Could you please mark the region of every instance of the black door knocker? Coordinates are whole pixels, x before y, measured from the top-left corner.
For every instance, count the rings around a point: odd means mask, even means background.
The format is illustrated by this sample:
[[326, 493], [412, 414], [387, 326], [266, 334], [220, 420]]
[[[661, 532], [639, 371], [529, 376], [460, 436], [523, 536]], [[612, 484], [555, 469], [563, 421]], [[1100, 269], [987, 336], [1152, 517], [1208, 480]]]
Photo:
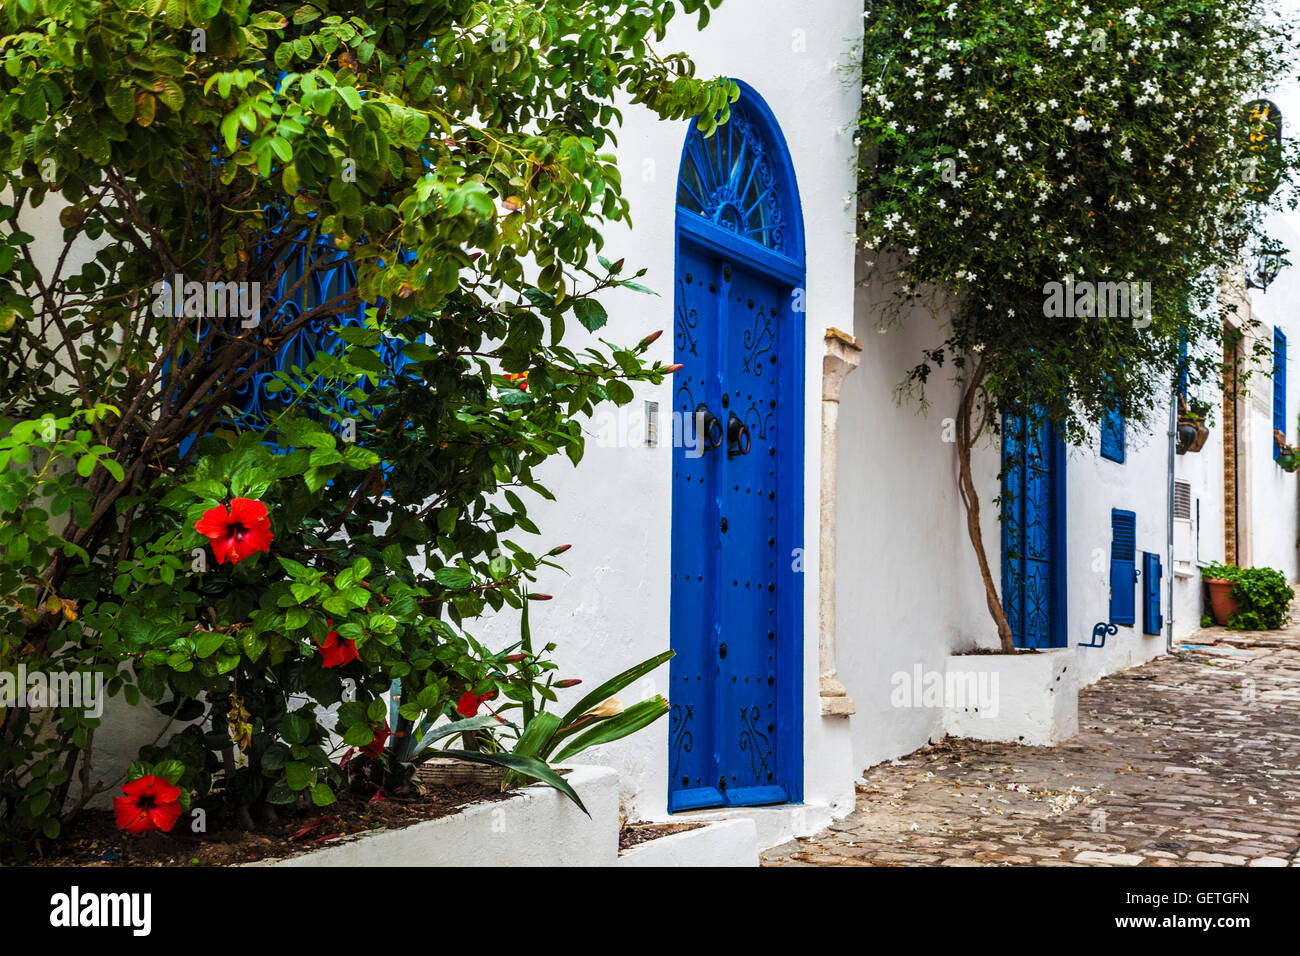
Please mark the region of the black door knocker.
[[701, 442], [701, 454], [721, 446], [723, 438], [723, 429], [722, 422], [710, 411], [705, 403], [700, 403], [695, 410], [697, 439]]
[[739, 456], [748, 455], [751, 447], [751, 437], [748, 428], [733, 410], [729, 417], [727, 428], [728, 454], [729, 459]]

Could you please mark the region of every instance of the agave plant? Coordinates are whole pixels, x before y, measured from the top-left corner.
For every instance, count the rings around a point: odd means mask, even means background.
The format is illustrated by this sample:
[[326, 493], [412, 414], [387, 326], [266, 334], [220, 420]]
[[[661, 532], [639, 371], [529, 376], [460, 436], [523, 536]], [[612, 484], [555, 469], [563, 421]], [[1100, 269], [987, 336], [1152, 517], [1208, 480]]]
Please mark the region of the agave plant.
[[[496, 713], [441, 722], [428, 719], [413, 721], [400, 715], [400, 682], [395, 681], [390, 702], [390, 726], [397, 729], [381, 752], [365, 750], [349, 758], [346, 768], [351, 789], [362, 794], [385, 790], [398, 794], [409, 787], [418, 765], [432, 758], [449, 758], [504, 768], [503, 789], [530, 779], [545, 783], [565, 794], [586, 812], [578, 793], [551, 766], [598, 745], [621, 739], [645, 727], [669, 712], [669, 702], [658, 693], [625, 709], [614, 695], [668, 661], [675, 653], [669, 650], [629, 668], [598, 686], [562, 715], [544, 709], [557, 698], [552, 688], [572, 686], [578, 681], [540, 681], [542, 670], [552, 670], [554, 665], [542, 665], [533, 652], [528, 613], [529, 602], [525, 600], [521, 617], [521, 641], [508, 650], [521, 650], [507, 658], [519, 667], [519, 684], [528, 689], [520, 701], [501, 707], [502, 712], [519, 707], [522, 719], [519, 725]], [[437, 747], [436, 743], [458, 739], [461, 747]], [[503, 730], [515, 730], [513, 742], [499, 736]]]

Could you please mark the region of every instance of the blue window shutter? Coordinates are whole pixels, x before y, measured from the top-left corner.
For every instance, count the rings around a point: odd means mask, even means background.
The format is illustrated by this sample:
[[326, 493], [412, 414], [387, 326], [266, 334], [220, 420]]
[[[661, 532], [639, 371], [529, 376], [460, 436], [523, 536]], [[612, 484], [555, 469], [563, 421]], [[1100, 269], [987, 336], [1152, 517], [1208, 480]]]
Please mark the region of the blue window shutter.
[[1137, 575], [1135, 539], [1136, 518], [1134, 512], [1112, 509], [1112, 535], [1110, 573], [1110, 623], [1132, 626], [1135, 622], [1135, 584]]
[[1101, 430], [1101, 456], [1110, 460], [1121, 463], [1125, 462], [1125, 438], [1126, 420], [1121, 411], [1112, 410], [1106, 414], [1103, 420]]
[[1144, 551], [1143, 558], [1143, 574], [1144, 596], [1143, 603], [1144, 633], [1154, 635], [1161, 633], [1163, 626], [1163, 618], [1161, 612], [1161, 595], [1160, 584], [1162, 576], [1162, 568], [1159, 555]]
[[[1289, 436], [1289, 430], [1286, 423], [1286, 335], [1280, 330], [1275, 328], [1274, 333], [1273, 413], [1273, 428]], [[1279, 459], [1280, 450], [1276, 442], [1273, 442], [1273, 459]]]

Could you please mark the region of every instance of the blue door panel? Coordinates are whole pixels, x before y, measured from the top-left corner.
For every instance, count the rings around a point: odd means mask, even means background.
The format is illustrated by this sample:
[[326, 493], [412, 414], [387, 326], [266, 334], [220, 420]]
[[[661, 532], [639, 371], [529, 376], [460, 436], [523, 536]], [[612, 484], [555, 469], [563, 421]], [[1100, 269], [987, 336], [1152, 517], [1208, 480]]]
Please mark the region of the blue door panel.
[[1064, 459], [1062, 442], [1052, 422], [1032, 413], [1026, 416], [1006, 416], [1003, 425], [1002, 547], [1002, 578], [1003, 606], [1018, 647], [1065, 647], [1064, 534]]
[[1161, 592], [1162, 566], [1158, 554], [1143, 552], [1143, 605], [1144, 633], [1151, 635], [1160, 634], [1163, 628], [1163, 619], [1161, 611]]
[[783, 296], [779, 287], [734, 262], [724, 261], [719, 292], [725, 303], [720, 346], [724, 388], [718, 414], [738, 438], [712, 455], [719, 475], [720, 520], [727, 523], [720, 535], [719, 652], [720, 678], [719, 744], [728, 805], [785, 802], [777, 759], [777, 533], [778, 503], [776, 469], [778, 448], [776, 335]]
[[720, 805], [716, 714], [711, 702], [716, 699], [720, 677], [714, 614], [719, 576], [719, 470], [709, 467], [718, 449], [701, 454], [698, 443], [704, 439], [695, 414], [699, 404], [720, 409], [720, 381], [717, 374], [717, 329], [720, 301], [716, 293], [721, 270], [717, 262], [684, 248], [679, 251], [675, 311], [675, 360], [685, 367], [674, 376], [674, 416], [683, 435], [673, 443], [671, 618], [672, 646], [676, 653], [670, 664], [670, 743], [669, 768], [673, 810]]
[[1137, 572], [1135, 539], [1136, 519], [1134, 512], [1112, 508], [1112, 537], [1110, 561], [1110, 623], [1131, 626], [1135, 623], [1135, 605]]

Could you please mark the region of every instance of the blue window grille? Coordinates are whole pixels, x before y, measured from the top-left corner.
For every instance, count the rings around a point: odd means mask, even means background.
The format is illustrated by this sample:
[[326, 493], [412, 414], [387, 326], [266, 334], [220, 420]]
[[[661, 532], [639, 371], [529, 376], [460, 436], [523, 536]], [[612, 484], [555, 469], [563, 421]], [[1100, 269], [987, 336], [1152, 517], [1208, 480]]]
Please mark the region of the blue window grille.
[[748, 106], [742, 101], [731, 106], [730, 120], [707, 139], [694, 130], [686, 145], [679, 180], [677, 202], [679, 208], [699, 216], [719, 227], [753, 241], [777, 253], [797, 257], [796, 251], [789, 248], [781, 188], [775, 159]]
[[[273, 385], [285, 374], [297, 384], [306, 386], [317, 397], [347, 415], [358, 410], [348, 394], [355, 385], [328, 383], [320, 377], [307, 382], [307, 368], [318, 355], [340, 352], [344, 343], [337, 329], [363, 326], [370, 303], [356, 302], [342, 310], [332, 308], [307, 322], [278, 347], [276, 353], [238, 386], [230, 402], [235, 424], [242, 428], [261, 430], [269, 425], [274, 416], [298, 400], [295, 391]], [[348, 254], [334, 247], [328, 236], [314, 238], [305, 229], [274, 258], [268, 280], [275, 284], [266, 294], [260, 324], [269, 334], [288, 327], [307, 314], [347, 295], [357, 284], [356, 272]], [[386, 366], [396, 373], [405, 365], [401, 341], [387, 336], [378, 348]], [[202, 321], [196, 332], [197, 347], [205, 350], [210, 329]], [[187, 454], [197, 436], [190, 435], [180, 444], [181, 455]], [[261, 243], [283, 242], [273, 226]]]

